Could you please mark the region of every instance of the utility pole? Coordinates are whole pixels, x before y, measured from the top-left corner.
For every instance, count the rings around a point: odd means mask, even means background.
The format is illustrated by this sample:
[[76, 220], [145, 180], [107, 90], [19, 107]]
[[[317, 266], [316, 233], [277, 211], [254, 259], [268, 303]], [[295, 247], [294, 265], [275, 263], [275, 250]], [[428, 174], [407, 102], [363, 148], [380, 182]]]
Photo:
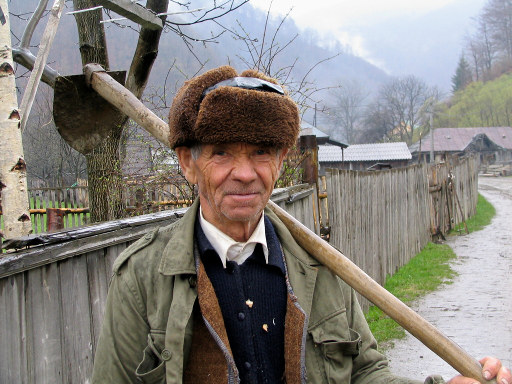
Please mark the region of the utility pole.
[[430, 154], [430, 163], [434, 163], [435, 162], [434, 153], [434, 136], [433, 117], [433, 113], [434, 112], [430, 111], [430, 128], [431, 134], [430, 136], [431, 140], [430, 145], [431, 143]]

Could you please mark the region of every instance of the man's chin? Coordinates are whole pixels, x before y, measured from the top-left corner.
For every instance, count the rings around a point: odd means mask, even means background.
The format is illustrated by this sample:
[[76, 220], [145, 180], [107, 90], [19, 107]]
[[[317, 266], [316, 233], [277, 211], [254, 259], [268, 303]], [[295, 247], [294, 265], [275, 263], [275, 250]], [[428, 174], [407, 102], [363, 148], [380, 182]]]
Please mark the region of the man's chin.
[[240, 207], [227, 209], [223, 210], [224, 216], [230, 220], [236, 222], [243, 222], [252, 221], [259, 218], [263, 210], [263, 207], [246, 206]]

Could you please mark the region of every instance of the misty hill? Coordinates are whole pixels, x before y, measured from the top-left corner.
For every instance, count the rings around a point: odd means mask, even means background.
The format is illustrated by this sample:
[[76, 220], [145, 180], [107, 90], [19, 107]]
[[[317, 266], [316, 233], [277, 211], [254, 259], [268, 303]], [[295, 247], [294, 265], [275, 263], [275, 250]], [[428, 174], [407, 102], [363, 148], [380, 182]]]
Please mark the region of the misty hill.
[[[294, 65], [290, 80], [298, 82], [319, 62], [330, 57], [337, 56], [315, 67], [306, 78], [318, 88], [332, 87], [347, 79], [356, 79], [370, 89], [374, 89], [388, 78], [385, 72], [364, 60], [353, 55], [345, 47], [338, 46], [333, 49], [326, 49], [319, 46], [313, 33], [299, 35], [281, 54], [276, 57], [272, 67], [273, 72]], [[171, 32], [167, 32], [162, 37], [159, 49], [159, 54], [150, 77], [147, 93], [156, 88], [161, 88], [168, 73], [167, 83], [169, 94], [187, 78], [199, 71], [225, 64], [231, 64], [240, 71], [248, 68], [245, 62], [250, 57], [245, 43], [227, 31], [214, 43], [194, 43], [188, 47], [181, 38]], [[81, 73], [81, 64], [76, 27], [74, 16], [65, 14], [73, 10], [68, 7], [64, 11], [48, 63], [64, 75]], [[128, 70], [138, 36], [136, 26], [123, 22], [129, 26], [121, 28], [110, 23], [105, 24], [111, 70]], [[224, 17], [221, 22], [225, 27], [242, 34], [242, 28], [247, 34], [261, 42], [265, 22], [266, 14], [247, 4], [236, 11]], [[288, 18], [277, 34], [277, 40], [282, 48], [300, 32], [292, 20]], [[220, 31], [211, 23], [204, 23], [185, 29], [186, 33], [198, 39], [206, 38]], [[26, 19], [28, 14], [35, 9], [37, 0], [27, 0], [9, 4], [9, 11]], [[11, 21], [13, 32], [13, 45], [16, 45], [26, 21], [11, 15]], [[272, 19], [267, 31], [267, 39], [272, 38], [282, 19]], [[328, 90], [315, 95], [315, 101], [321, 103], [330, 98]], [[37, 43], [46, 23], [45, 19], [38, 28], [33, 42]], [[112, 13], [113, 18], [119, 16]], [[174, 68], [169, 72], [170, 67]]]
[[366, 46], [376, 61], [382, 62], [384, 67], [391, 73], [398, 76], [413, 74], [423, 79], [431, 85], [436, 85], [445, 91], [449, 91], [451, 87], [451, 78], [455, 71], [460, 54], [465, 44], [465, 38], [473, 33], [475, 23], [474, 19], [480, 11], [485, 2], [481, 0], [458, 0], [449, 3], [443, 8], [421, 15], [412, 14], [407, 17], [392, 17], [383, 22], [372, 25], [365, 36]]

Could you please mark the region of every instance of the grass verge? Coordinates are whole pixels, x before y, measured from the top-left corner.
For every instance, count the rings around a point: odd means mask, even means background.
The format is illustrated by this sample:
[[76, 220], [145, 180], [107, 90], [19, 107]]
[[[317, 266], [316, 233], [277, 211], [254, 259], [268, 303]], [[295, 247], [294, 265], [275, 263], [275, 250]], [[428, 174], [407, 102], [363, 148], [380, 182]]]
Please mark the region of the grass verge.
[[[449, 283], [456, 274], [450, 267], [448, 262], [456, 256], [450, 247], [445, 244], [439, 244], [429, 243], [421, 252], [411, 259], [409, 263], [404, 266], [396, 273], [387, 279], [384, 287], [403, 302], [407, 303], [425, 294], [434, 290], [442, 283]], [[380, 345], [381, 344], [392, 339], [398, 339], [405, 336], [405, 332], [395, 321], [391, 319], [378, 308], [373, 305], [366, 314], [366, 319], [368, 322], [371, 330]]]
[[[394, 275], [387, 278], [384, 287], [403, 302], [407, 303], [438, 288], [442, 284], [449, 284], [456, 274], [449, 265], [449, 261], [456, 257], [449, 245], [429, 243], [421, 252], [414, 257]], [[404, 337], [406, 332], [397, 323], [382, 312], [379, 308], [372, 306], [365, 315], [371, 330], [381, 347], [386, 348], [386, 342]], [[470, 233], [481, 229], [490, 223], [496, 212], [494, 207], [479, 193], [476, 214], [466, 221]], [[452, 233], [456, 233], [457, 228]]]
[[[492, 219], [495, 215], [496, 211], [493, 205], [488, 202], [483, 196], [479, 194], [478, 199], [476, 210], [476, 214], [467, 220], [466, 219], [466, 224], [470, 233], [480, 230], [490, 223]], [[459, 223], [452, 232], [452, 234], [456, 233], [460, 231], [464, 231], [464, 225]]]

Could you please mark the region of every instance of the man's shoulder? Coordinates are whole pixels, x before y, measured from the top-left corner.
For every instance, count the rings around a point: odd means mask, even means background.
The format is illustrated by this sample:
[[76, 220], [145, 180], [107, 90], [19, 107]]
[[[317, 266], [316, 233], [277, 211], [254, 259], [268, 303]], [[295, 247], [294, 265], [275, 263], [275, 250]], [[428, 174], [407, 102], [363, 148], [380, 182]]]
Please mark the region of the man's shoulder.
[[143, 262], [146, 268], [153, 264], [158, 264], [165, 248], [171, 239], [174, 233], [182, 224], [182, 219], [178, 219], [178, 220], [166, 226], [155, 228], [149, 231], [139, 239], [133, 243], [123, 251], [119, 255], [116, 259], [113, 266], [113, 273], [115, 274], [129, 262], [134, 263]]

